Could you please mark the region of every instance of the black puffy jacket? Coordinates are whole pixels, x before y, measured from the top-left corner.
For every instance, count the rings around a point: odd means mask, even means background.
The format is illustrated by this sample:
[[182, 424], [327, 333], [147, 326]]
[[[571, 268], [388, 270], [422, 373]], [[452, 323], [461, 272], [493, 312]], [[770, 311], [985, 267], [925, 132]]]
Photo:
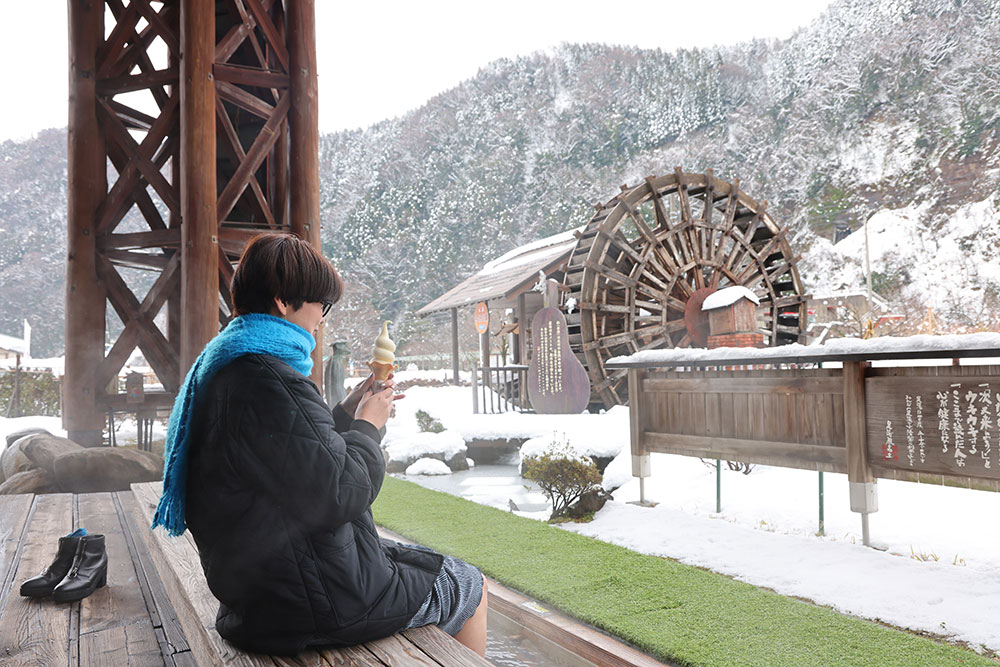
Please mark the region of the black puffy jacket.
[[365, 420], [354, 420], [339, 408], [332, 414], [313, 382], [274, 357], [247, 354], [220, 370], [200, 392], [192, 418], [186, 521], [198, 547], [208, 586], [221, 603], [216, 624], [219, 634], [244, 650], [276, 654], [294, 654], [309, 646], [355, 644], [392, 634], [404, 627], [423, 603], [441, 567], [441, 555], [405, 547], [378, 538], [370, 508], [381, 486], [385, 467], [377, 429]]

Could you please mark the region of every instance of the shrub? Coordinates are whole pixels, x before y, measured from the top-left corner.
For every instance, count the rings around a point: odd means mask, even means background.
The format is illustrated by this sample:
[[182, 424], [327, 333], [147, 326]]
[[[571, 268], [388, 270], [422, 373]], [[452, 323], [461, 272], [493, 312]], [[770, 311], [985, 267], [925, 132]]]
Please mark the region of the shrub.
[[568, 442], [559, 443], [553, 440], [552, 446], [540, 456], [531, 456], [524, 459], [522, 465], [522, 477], [537, 483], [553, 506], [550, 522], [566, 515], [568, 508], [584, 494], [601, 483], [602, 477], [596, 466], [588, 458], [580, 456], [570, 449]]
[[27, 415], [60, 416], [60, 384], [58, 379], [48, 372], [20, 371], [2, 371], [0, 375], [0, 417], [6, 416], [13, 396], [16, 376], [19, 384], [19, 411], [15, 408], [13, 416]]
[[421, 432], [425, 432], [438, 433], [442, 432], [446, 429], [441, 422], [423, 410], [417, 410], [415, 415], [418, 426]]

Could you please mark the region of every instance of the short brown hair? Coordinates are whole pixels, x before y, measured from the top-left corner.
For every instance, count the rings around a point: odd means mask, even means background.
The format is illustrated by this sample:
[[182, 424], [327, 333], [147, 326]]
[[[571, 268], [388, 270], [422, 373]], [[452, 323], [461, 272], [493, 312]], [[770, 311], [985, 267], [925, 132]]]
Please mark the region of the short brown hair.
[[343, 290], [343, 282], [331, 263], [307, 242], [291, 234], [267, 233], [252, 238], [244, 249], [232, 281], [232, 295], [234, 315], [242, 315], [250, 313], [273, 313], [275, 296], [298, 310], [306, 302], [339, 301]]

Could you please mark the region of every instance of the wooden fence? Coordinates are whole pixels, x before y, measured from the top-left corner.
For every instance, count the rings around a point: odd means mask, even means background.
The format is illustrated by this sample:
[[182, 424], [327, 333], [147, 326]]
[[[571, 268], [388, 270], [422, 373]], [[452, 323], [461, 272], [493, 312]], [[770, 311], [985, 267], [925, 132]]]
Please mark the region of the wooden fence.
[[[877, 509], [876, 478], [886, 478], [1000, 491], [1000, 365], [957, 365], [960, 358], [986, 355], [985, 351], [946, 350], [934, 356], [956, 360], [953, 366], [871, 366], [870, 361], [906, 355], [834, 355], [795, 359], [772, 358], [752, 366], [723, 366], [732, 360], [701, 358], [698, 367], [676, 368], [685, 362], [609, 362], [611, 368], [628, 368], [628, 376], [633, 474], [641, 479], [649, 475], [648, 453], [657, 452], [848, 474], [852, 509], [865, 515]], [[842, 361], [842, 368], [822, 368], [823, 362]]]

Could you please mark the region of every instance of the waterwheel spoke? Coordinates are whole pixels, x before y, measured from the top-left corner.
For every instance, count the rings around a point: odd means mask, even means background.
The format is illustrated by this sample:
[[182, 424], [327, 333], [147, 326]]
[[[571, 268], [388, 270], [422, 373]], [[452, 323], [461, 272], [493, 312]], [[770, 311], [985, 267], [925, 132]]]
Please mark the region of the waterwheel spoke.
[[652, 177], [646, 177], [646, 182], [652, 199], [657, 226], [658, 230], [667, 231], [671, 230], [671, 224], [662, 203], [661, 195], [654, 189]]

